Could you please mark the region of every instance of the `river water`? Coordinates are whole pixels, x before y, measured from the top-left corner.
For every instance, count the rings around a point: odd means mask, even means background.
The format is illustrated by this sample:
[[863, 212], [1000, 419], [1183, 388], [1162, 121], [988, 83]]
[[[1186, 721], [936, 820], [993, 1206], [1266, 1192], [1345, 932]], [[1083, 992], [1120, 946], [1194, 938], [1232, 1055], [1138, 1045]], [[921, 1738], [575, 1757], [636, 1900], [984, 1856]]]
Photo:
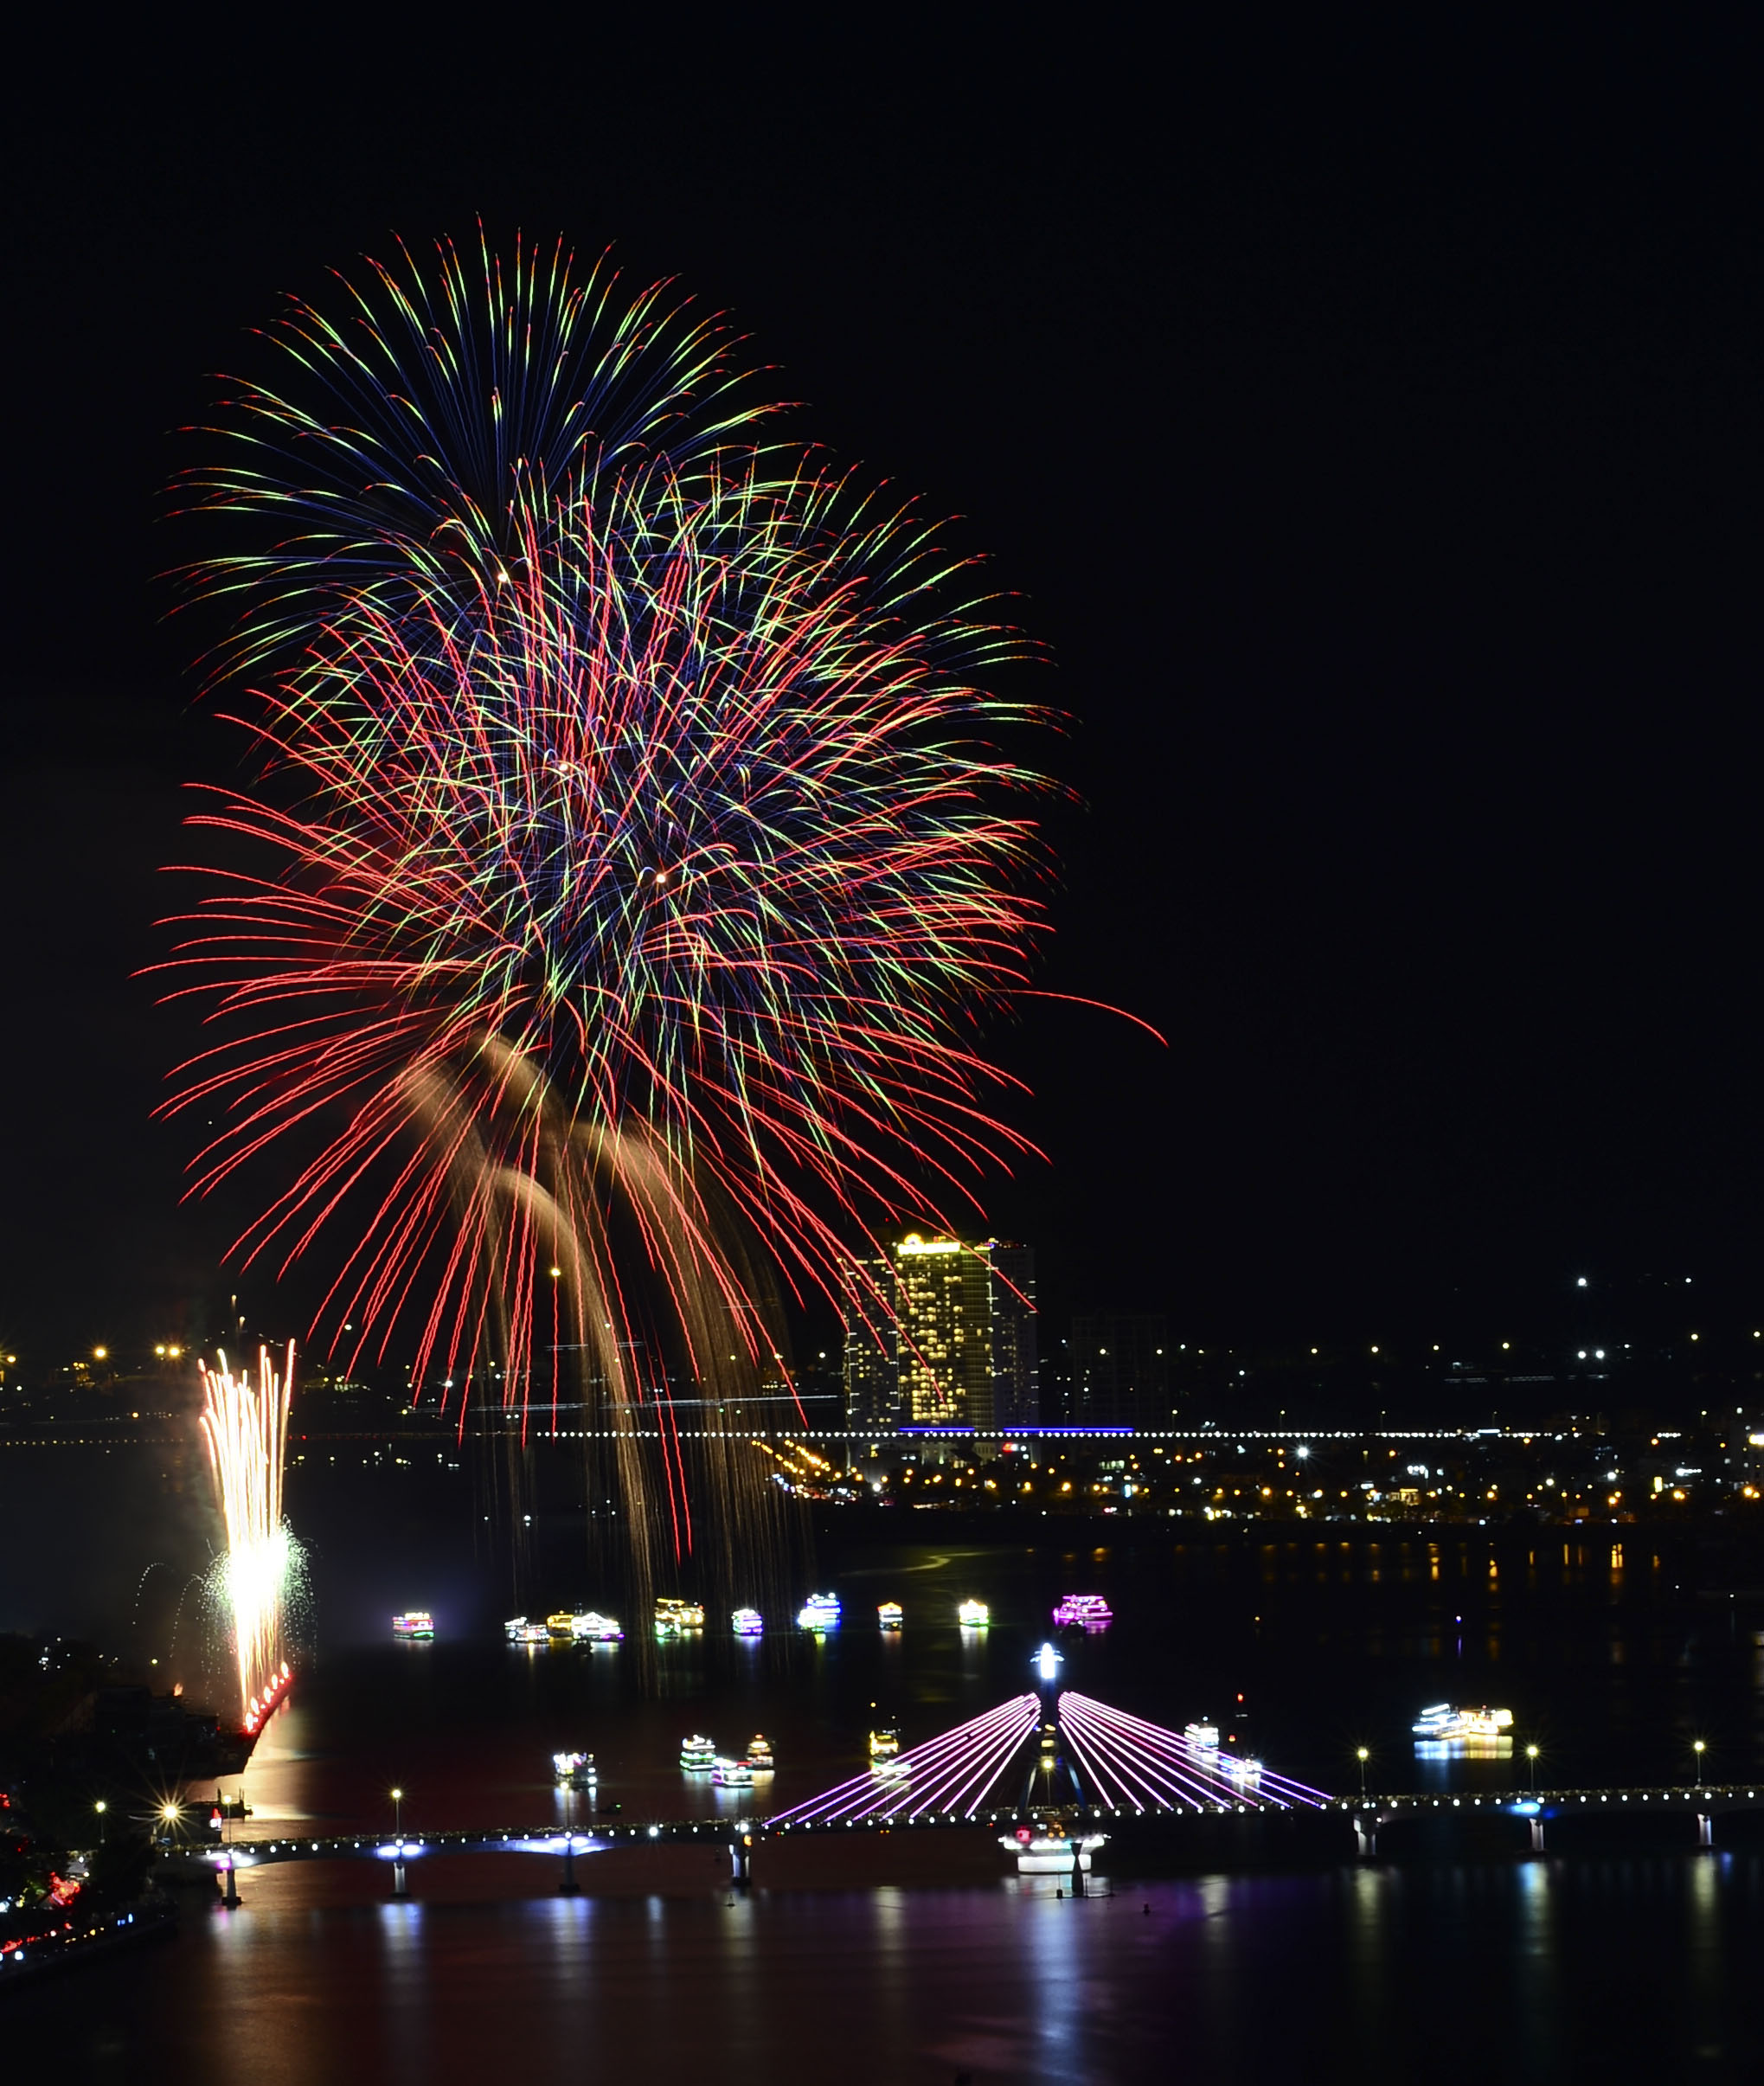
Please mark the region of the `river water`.
[[[1354, 1863], [1341, 1839], [1118, 1835], [1082, 1903], [1015, 1877], [985, 1835], [926, 1835], [762, 1855], [752, 1890], [736, 1894], [709, 1847], [585, 1856], [579, 1897], [561, 1897], [549, 1857], [458, 1856], [414, 1863], [405, 1903], [378, 1862], [253, 1869], [237, 1913], [192, 1899], [176, 1942], [6, 2002], [0, 2032], [74, 2080], [456, 2081], [497, 2076], [844, 2082], [1376, 2078], [1743, 2077], [1764, 2072], [1764, 1831], [1724, 1822], [1712, 1854], [1692, 1850], [1687, 1824], [1552, 1834], [1541, 1859], [1511, 1833], [1388, 1842], [1378, 1863]], [[718, 1630], [662, 1649], [654, 1690], [636, 1685], [631, 1647], [517, 1650], [497, 1640], [494, 1594], [393, 1512], [329, 1523], [315, 1547], [314, 1657], [243, 1780], [256, 1831], [385, 1829], [399, 1786], [407, 1831], [561, 1823], [548, 1755], [566, 1745], [595, 1751], [601, 1780], [580, 1822], [717, 1813], [753, 1801], [678, 1774], [679, 1738], [699, 1729], [731, 1750], [763, 1729], [780, 1759], [766, 1807], [786, 1805], [857, 1769], [871, 1722], [897, 1723], [908, 1745], [1025, 1688], [1052, 1599], [1066, 1589], [1106, 1594], [1119, 1620], [1104, 1637], [1064, 1640], [1069, 1684], [1164, 1724], [1211, 1713], [1272, 1765], [1320, 1788], [1353, 1789], [1361, 1744], [1376, 1787], [1467, 1791], [1523, 1786], [1533, 1743], [1540, 1785], [1688, 1779], [1698, 1736], [1712, 1778], [1764, 1773], [1764, 1576], [1733, 1557], [1620, 1532], [1428, 1535], [1395, 1530], [1268, 1541], [1084, 1524], [1014, 1542], [892, 1540], [873, 1523], [824, 1533], [817, 1575], [844, 1600], [843, 1627], [822, 1640], [779, 1627], [750, 1646]], [[96, 1597], [75, 1571], [43, 1577], [3, 1510], [22, 1459], [0, 1465], [0, 1623], [54, 1627], [45, 1586], [83, 1623]], [[1511, 1706], [1519, 1749], [1505, 1760], [1420, 1761], [1406, 1730], [1419, 1705], [1441, 1699]], [[433, 1605], [443, 1634], [430, 1646], [386, 1640], [393, 1606]], [[993, 1627], [964, 1633], [954, 1608], [966, 1596], [991, 1603]], [[898, 1637], [874, 1626], [882, 1599], [907, 1608]], [[116, 1585], [133, 1587], [139, 1566], [105, 1551]]]

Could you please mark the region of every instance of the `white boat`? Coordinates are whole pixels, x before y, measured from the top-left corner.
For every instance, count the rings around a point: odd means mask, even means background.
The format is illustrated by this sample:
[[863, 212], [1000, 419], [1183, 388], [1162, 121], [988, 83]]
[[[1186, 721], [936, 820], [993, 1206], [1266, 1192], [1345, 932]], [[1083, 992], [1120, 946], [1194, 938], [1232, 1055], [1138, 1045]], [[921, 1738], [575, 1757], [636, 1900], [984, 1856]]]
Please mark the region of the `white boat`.
[[724, 1786], [751, 1786], [754, 1778], [752, 1769], [746, 1761], [725, 1757], [716, 1757], [711, 1769], [711, 1779], [714, 1784]]
[[770, 1773], [775, 1770], [775, 1756], [770, 1743], [763, 1734], [755, 1734], [749, 1743], [746, 1755], [746, 1764], [755, 1773]]
[[810, 1596], [799, 1612], [797, 1619], [799, 1627], [818, 1632], [837, 1627], [841, 1615], [840, 1604], [837, 1595], [817, 1594]]
[[1094, 1852], [1106, 1842], [1107, 1835], [1098, 1832], [1069, 1834], [1056, 1820], [1036, 1826], [1019, 1826], [1012, 1835], [1000, 1835], [998, 1845], [1016, 1857], [1018, 1871], [1023, 1874], [1070, 1874], [1074, 1869], [1086, 1873], [1091, 1869]]
[[594, 1782], [597, 1778], [594, 1756], [592, 1753], [561, 1751], [554, 1755], [553, 1762], [555, 1777], [560, 1786], [581, 1789]]
[[1424, 1709], [1412, 1728], [1414, 1736], [1421, 1739], [1448, 1743], [1456, 1740], [1498, 1738], [1511, 1734], [1514, 1717], [1510, 1710], [1482, 1708], [1467, 1710], [1444, 1704]]
[[714, 1742], [701, 1735], [694, 1735], [683, 1741], [679, 1756], [680, 1766], [684, 1770], [693, 1772], [711, 1770], [715, 1768], [718, 1757]]
[[617, 1620], [593, 1610], [571, 1614], [570, 1620], [570, 1636], [575, 1641], [608, 1642], [621, 1640], [624, 1634], [622, 1627]]
[[983, 1628], [990, 1626], [990, 1608], [986, 1603], [972, 1599], [960, 1602], [958, 1611], [959, 1624], [965, 1628]]
[[548, 1642], [550, 1633], [545, 1622], [530, 1621], [523, 1616], [509, 1620], [505, 1624], [505, 1633], [509, 1643], [530, 1644]]
[[731, 1623], [734, 1634], [749, 1637], [760, 1635], [763, 1631], [763, 1617], [760, 1612], [751, 1608], [739, 1608], [732, 1612]]
[[883, 1629], [898, 1629], [903, 1626], [904, 1613], [901, 1604], [891, 1601], [878, 1605], [878, 1625]]
[[1222, 1752], [1219, 1760], [1220, 1770], [1233, 1782], [1241, 1788], [1252, 1788], [1259, 1787], [1263, 1771], [1263, 1762], [1253, 1756]]
[[1190, 1722], [1184, 1728], [1184, 1737], [1191, 1747], [1203, 1750], [1217, 1750], [1220, 1742], [1219, 1730], [1216, 1724], [1205, 1721]]
[[434, 1626], [430, 1614], [426, 1611], [410, 1611], [392, 1618], [392, 1630], [395, 1638], [408, 1640], [429, 1640], [434, 1637]]

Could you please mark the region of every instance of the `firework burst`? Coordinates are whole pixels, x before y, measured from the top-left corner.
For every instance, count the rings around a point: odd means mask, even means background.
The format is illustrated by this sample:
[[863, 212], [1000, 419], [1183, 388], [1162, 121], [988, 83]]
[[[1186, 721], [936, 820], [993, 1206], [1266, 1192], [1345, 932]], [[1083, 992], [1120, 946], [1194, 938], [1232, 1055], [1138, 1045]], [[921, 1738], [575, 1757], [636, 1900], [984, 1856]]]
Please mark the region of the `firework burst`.
[[964, 590], [965, 565], [923, 519], [760, 433], [723, 331], [651, 290], [624, 302], [600, 273], [578, 287], [564, 260], [466, 262], [444, 248], [432, 289], [409, 260], [346, 295], [347, 328], [297, 306], [282, 338], [311, 406], [261, 386], [241, 393], [231, 424], [246, 458], [192, 480], [202, 500], [277, 527], [268, 545], [202, 568], [202, 583], [243, 605], [228, 661], [274, 670], [247, 719], [263, 755], [253, 788], [226, 793], [196, 820], [264, 850], [262, 873], [233, 875], [203, 902], [176, 954], [225, 1038], [183, 1069], [176, 1106], [228, 1114], [197, 1171], [205, 1190], [275, 1148], [320, 1137], [241, 1243], [284, 1266], [352, 1213], [325, 1313], [384, 1342], [407, 1313], [415, 1326], [418, 1382], [494, 1380], [505, 1403], [555, 1410], [569, 1366], [616, 1432], [651, 1401], [664, 1451], [664, 1508], [677, 1552], [692, 1543], [685, 1461], [662, 1371], [632, 1358], [669, 1348], [695, 1390], [731, 1395], [780, 1348], [764, 1267], [850, 1300], [856, 1243], [889, 1220], [940, 1221], [986, 1162], [1027, 1149], [986, 1104], [1002, 1079], [978, 1052], [978, 1022], [1022, 989], [1040, 921], [1034, 827], [1009, 802], [1037, 780], [997, 750], [998, 729], [1025, 716], [982, 684], [1026, 647]]
[[199, 1367], [205, 1400], [201, 1419], [227, 1535], [227, 1547], [210, 1577], [210, 1597], [228, 1619], [239, 1679], [242, 1714], [251, 1714], [284, 1672], [283, 1603], [296, 1569], [297, 1548], [283, 1518], [282, 1485], [285, 1430], [292, 1386], [294, 1349], [291, 1341], [279, 1377], [266, 1348], [260, 1348], [257, 1375], [231, 1373], [224, 1352], [217, 1352], [217, 1368]]

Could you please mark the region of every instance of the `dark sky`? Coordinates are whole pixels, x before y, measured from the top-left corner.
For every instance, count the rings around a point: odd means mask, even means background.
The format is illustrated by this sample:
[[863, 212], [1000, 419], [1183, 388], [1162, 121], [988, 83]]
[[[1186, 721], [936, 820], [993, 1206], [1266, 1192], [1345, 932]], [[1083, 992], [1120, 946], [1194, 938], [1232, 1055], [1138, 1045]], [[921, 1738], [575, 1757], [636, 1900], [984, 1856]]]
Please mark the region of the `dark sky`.
[[119, 35], [88, 17], [8, 86], [5, 594], [0, 1336], [35, 1347], [150, 1335], [215, 1288], [228, 1212], [179, 1209], [187, 1133], [146, 1119], [188, 1030], [129, 973], [150, 954], [185, 779], [225, 773], [231, 743], [191, 711], [186, 637], [151, 578], [183, 551], [155, 510], [176, 445], [249, 327], [365, 249], [489, 225], [568, 238], [733, 310], [824, 440], [961, 515], [1059, 660], [1045, 693], [1077, 721], [1056, 761], [1089, 806], [1061, 825], [1060, 935], [1045, 983], [1127, 1005], [1170, 1035], [1167, 1052], [1119, 1022], [1041, 1006], [998, 1043], [1039, 1092], [1023, 1116], [1052, 1161], [996, 1190], [996, 1222], [1037, 1243], [1049, 1308], [1160, 1306], [1197, 1337], [1363, 1329], [1460, 1296], [1545, 1295], [1578, 1270], [1706, 1269], [1749, 1295], [1761, 1236], [1761, 1039], [1756, 981], [1761, 289], [1758, 51], [1735, 29], [1539, 13], [1521, 30], [1431, 10], [1404, 30], [1307, 27], [1241, 11], [1232, 42], [1126, 10], [811, 16], [766, 8], [510, 16], [489, 41], [406, 11], [382, 37], [319, 10], [213, 37], [143, 16]]

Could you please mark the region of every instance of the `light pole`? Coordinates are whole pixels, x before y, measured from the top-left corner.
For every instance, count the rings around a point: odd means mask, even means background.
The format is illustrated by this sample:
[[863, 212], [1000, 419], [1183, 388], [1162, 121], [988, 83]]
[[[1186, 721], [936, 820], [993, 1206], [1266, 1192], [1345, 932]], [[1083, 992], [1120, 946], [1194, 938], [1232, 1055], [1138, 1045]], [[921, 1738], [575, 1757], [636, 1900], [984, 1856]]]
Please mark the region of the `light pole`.
[[1359, 1769], [1360, 1792], [1363, 1802], [1366, 1796], [1366, 1772], [1369, 1757], [1369, 1749], [1362, 1745], [1357, 1751], [1357, 1757]]
[[100, 1833], [100, 1845], [106, 1845], [106, 1817], [107, 1807], [106, 1800], [100, 1800], [94, 1804], [94, 1809], [99, 1820]]
[[1530, 1769], [1530, 1781], [1531, 1791], [1535, 1794], [1536, 1786], [1536, 1763], [1539, 1749], [1536, 1743], [1527, 1745], [1526, 1751]]
[[1693, 1743], [1693, 1753], [1695, 1756], [1695, 1779], [1697, 1787], [1702, 1787], [1702, 1775], [1703, 1757], [1705, 1749], [1705, 1742], [1698, 1738]]
[[403, 1793], [401, 1788], [394, 1788], [388, 1793], [394, 1805], [394, 1828], [395, 1835], [401, 1845], [402, 1836], [401, 1830], [401, 1806]]

